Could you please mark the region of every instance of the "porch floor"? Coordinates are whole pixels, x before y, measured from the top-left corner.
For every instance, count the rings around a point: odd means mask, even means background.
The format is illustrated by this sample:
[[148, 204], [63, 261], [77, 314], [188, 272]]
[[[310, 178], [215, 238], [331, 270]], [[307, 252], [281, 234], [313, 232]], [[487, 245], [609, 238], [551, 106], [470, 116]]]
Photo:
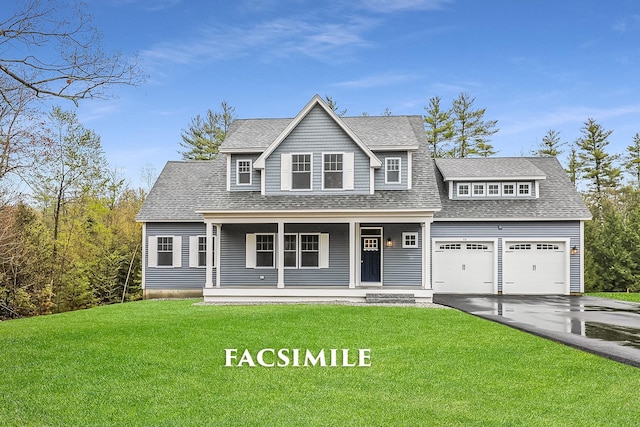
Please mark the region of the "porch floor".
[[314, 287], [257, 288], [225, 287], [203, 288], [204, 302], [329, 302], [333, 301], [366, 302], [366, 294], [389, 294], [396, 295], [400, 294], [413, 295], [417, 303], [433, 303], [433, 290], [413, 287], [375, 288], [368, 287], [348, 288]]

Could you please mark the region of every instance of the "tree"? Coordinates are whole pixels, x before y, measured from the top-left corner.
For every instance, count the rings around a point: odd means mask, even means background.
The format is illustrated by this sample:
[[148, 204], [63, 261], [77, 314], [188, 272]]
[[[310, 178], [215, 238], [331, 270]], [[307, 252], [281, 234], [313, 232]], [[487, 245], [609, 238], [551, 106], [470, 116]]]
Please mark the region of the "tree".
[[329, 95], [325, 95], [325, 101], [329, 107], [330, 108], [339, 116], [343, 116], [347, 113], [347, 109], [339, 110], [339, 108], [336, 100], [330, 96]]
[[479, 144], [485, 144], [480, 147], [484, 153], [489, 153], [493, 150], [487, 150], [486, 145], [489, 141], [489, 137], [500, 130], [494, 127], [498, 124], [496, 120], [487, 121], [483, 120], [486, 109], [472, 110], [475, 99], [463, 92], [452, 102], [452, 116], [454, 120], [454, 131], [453, 138], [454, 146], [450, 151], [451, 157], [458, 157], [462, 158], [480, 154], [478, 147]]
[[234, 119], [235, 108], [231, 106], [225, 101], [220, 104], [221, 111], [215, 112], [209, 109], [204, 119], [199, 115], [192, 119], [188, 129], [182, 131], [182, 141], [180, 145], [188, 150], [180, 152], [184, 160], [213, 160], [217, 155], [220, 144], [223, 142]]
[[640, 134], [636, 133], [633, 138], [633, 144], [626, 147], [626, 154], [624, 157], [624, 166], [629, 174], [630, 174], [634, 177], [636, 186], [640, 189]]
[[571, 181], [575, 185], [573, 186], [577, 185], [577, 181], [579, 177], [582, 166], [581, 162], [578, 158], [575, 144], [572, 144], [570, 150], [568, 160], [568, 165], [566, 171]]
[[538, 148], [532, 151], [532, 155], [543, 157], [556, 157], [563, 153], [560, 147], [561, 147], [567, 143], [561, 141], [560, 132], [556, 131], [550, 128], [542, 138], [542, 142], [539, 144]]
[[[119, 53], [108, 53], [103, 50], [101, 33], [91, 25], [91, 16], [86, 12], [84, 3], [73, 0], [27, 0], [19, 2], [10, 2], [3, 5], [4, 18], [0, 22], [0, 75], [4, 77], [0, 82], [0, 96], [4, 102], [17, 109], [14, 92], [26, 88], [33, 95], [40, 98], [60, 98], [70, 100], [76, 104], [82, 99], [106, 97], [106, 88], [115, 85], [137, 85], [144, 81], [137, 58], [128, 58]], [[11, 12], [10, 5], [16, 8]]]
[[598, 200], [602, 197], [605, 189], [618, 186], [621, 170], [614, 165], [618, 157], [617, 155], [611, 155], [605, 151], [609, 143], [608, 138], [613, 131], [611, 130], [606, 130], [592, 118], [588, 118], [585, 122], [581, 130], [583, 136], [576, 140], [577, 152], [578, 158], [581, 164], [581, 171], [586, 179], [590, 180], [592, 188]]
[[423, 108], [428, 112], [423, 118], [430, 152], [433, 157], [443, 157], [448, 150], [445, 144], [452, 140], [454, 130], [453, 125], [454, 121], [450, 110], [442, 110], [440, 105], [441, 99], [437, 96], [429, 99], [429, 106]]

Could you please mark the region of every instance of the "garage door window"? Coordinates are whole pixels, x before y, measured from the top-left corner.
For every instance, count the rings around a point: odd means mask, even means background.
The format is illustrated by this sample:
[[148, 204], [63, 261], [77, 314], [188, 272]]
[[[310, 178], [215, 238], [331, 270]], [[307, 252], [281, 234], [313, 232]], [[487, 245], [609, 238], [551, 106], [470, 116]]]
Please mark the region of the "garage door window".
[[469, 250], [488, 250], [488, 246], [484, 244], [466, 244], [466, 249]]
[[528, 244], [514, 244], [509, 246], [509, 250], [531, 250], [531, 244], [527, 243]]
[[455, 244], [443, 244], [438, 247], [442, 250], [460, 250], [461, 248], [461, 244], [457, 243], [453, 243]]
[[542, 244], [538, 243], [537, 246], [537, 250], [559, 250], [559, 246], [556, 244]]

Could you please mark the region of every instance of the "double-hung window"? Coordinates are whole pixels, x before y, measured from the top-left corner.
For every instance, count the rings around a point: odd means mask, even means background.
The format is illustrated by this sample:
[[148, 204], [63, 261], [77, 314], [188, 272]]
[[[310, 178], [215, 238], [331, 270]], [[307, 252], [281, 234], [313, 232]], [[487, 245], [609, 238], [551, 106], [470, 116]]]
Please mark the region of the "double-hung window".
[[311, 189], [311, 183], [312, 167], [311, 169], [312, 158], [311, 154], [291, 154], [291, 171], [292, 175], [291, 184], [291, 189], [302, 190], [307, 190]]
[[173, 266], [173, 237], [157, 237], [157, 266]]
[[333, 153], [331, 154], [324, 154], [323, 159], [323, 189], [343, 189], [343, 154], [339, 153]]
[[385, 158], [385, 183], [400, 183], [401, 181], [400, 172], [400, 168], [401, 158]]
[[251, 185], [252, 171], [252, 161], [249, 159], [238, 159], [236, 164], [237, 174], [237, 185]]
[[274, 234], [256, 234], [256, 267], [275, 267]]
[[293, 268], [297, 268], [297, 240], [298, 234], [285, 234], [284, 239], [284, 267]]
[[300, 234], [300, 268], [309, 267], [319, 267], [319, 234]]

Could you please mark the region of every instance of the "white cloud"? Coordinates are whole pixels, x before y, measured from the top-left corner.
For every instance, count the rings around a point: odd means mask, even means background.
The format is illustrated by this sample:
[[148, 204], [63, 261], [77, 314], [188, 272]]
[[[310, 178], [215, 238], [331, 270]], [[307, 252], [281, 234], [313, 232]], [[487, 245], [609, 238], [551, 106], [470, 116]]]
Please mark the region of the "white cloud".
[[402, 11], [417, 10], [436, 10], [443, 9], [445, 5], [449, 4], [453, 0], [361, 0], [357, 6], [361, 9], [367, 10], [380, 13], [390, 13]]
[[376, 75], [367, 76], [360, 79], [345, 81], [336, 83], [330, 86], [346, 88], [369, 88], [387, 86], [409, 81], [416, 79], [418, 76], [410, 74], [399, 74], [388, 73]]

